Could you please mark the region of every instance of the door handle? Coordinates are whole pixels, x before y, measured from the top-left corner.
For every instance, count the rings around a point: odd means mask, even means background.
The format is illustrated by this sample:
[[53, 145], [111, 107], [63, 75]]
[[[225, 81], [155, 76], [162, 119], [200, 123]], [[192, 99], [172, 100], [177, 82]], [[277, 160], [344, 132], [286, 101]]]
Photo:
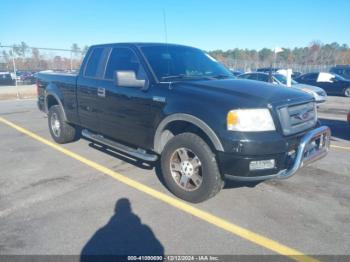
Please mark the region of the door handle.
[[98, 87], [97, 90], [97, 95], [100, 97], [105, 97], [106, 96], [105, 92], [105, 88]]

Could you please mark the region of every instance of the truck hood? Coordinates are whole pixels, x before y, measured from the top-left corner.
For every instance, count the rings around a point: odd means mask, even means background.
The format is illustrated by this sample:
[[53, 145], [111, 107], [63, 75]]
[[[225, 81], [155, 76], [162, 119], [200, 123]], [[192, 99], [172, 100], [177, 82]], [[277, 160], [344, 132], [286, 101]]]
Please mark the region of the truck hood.
[[214, 100], [215, 95], [221, 95], [225, 99], [229, 99], [230, 96], [238, 97], [247, 101], [251, 106], [253, 100], [255, 105], [279, 104], [288, 103], [295, 101], [309, 101], [313, 99], [313, 97], [307, 93], [296, 89], [283, 87], [258, 81], [251, 80], [231, 79], [225, 80], [214, 80], [192, 81], [188, 81], [179, 83], [180, 86], [184, 85], [184, 87], [200, 88], [204, 92], [211, 92]]

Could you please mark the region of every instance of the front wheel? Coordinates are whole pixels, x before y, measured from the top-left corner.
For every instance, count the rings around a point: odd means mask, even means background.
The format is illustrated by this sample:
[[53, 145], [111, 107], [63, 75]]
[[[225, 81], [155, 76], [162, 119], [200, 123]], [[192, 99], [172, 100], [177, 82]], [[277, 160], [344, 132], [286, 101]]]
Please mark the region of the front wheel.
[[161, 166], [164, 183], [173, 194], [180, 198], [190, 202], [196, 203], [204, 201], [214, 196], [220, 191], [223, 186], [223, 181], [218, 168], [215, 155], [203, 139], [196, 135], [191, 133], [183, 133], [172, 138], [166, 145], [161, 156]]
[[344, 92], [344, 96], [346, 97], [350, 97], [350, 87], [349, 87], [345, 89]]

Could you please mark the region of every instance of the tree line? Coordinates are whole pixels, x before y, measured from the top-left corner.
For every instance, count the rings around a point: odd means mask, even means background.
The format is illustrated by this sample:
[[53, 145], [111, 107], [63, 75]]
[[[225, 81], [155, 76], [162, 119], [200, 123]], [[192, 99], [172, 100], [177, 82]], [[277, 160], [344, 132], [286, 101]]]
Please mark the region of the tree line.
[[328, 44], [324, 44], [318, 41], [312, 41], [308, 47], [283, 48], [282, 46], [283, 51], [276, 54], [273, 49], [265, 48], [260, 50], [250, 49], [241, 49], [237, 48], [224, 51], [219, 49], [211, 51], [208, 53], [227, 66], [233, 66], [234, 62], [241, 61], [255, 63], [260, 65], [269, 66], [274, 64], [293, 65], [322, 65], [331, 66], [337, 64], [350, 64], [350, 47], [346, 44], [339, 45], [341, 44], [335, 42]]
[[82, 59], [88, 50], [88, 46], [80, 47], [76, 43], [72, 44], [71, 49], [57, 49], [51, 48], [31, 47], [24, 42], [19, 43], [21, 44], [15, 44], [10, 47], [3, 47], [1, 52], [0, 59], [0, 70], [13, 71], [13, 62], [15, 62], [16, 68], [18, 70], [24, 70], [37, 71], [50, 69], [61, 70], [74, 69], [78, 69], [81, 63]]
[[[285, 48], [276, 55], [273, 49], [265, 48], [260, 50], [250, 49], [242, 49], [238, 48], [226, 50], [217, 49], [207, 52], [228, 67], [247, 67], [254, 67], [269, 66], [274, 64], [285, 65], [317, 65], [332, 66], [336, 64], [350, 64], [350, 49], [348, 45], [335, 42], [328, 44], [324, 44], [318, 41], [313, 41], [306, 47]], [[3, 48], [0, 57], [0, 70], [13, 70], [13, 58], [15, 62], [17, 70], [31, 70], [36, 71], [40, 70], [55, 69], [61, 70], [73, 68], [78, 69], [84, 56], [88, 49], [88, 46], [79, 47], [76, 43], [72, 44], [71, 48], [67, 50], [59, 49], [55, 51], [56, 49], [31, 47], [24, 42], [18, 44], [15, 44], [9, 48]]]

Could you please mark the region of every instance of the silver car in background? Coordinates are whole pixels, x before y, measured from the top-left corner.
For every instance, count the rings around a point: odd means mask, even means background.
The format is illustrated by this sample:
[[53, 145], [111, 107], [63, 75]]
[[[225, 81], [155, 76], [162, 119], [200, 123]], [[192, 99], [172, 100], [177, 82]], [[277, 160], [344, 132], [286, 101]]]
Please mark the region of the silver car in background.
[[[315, 86], [299, 83], [296, 81], [292, 79], [291, 82], [291, 87], [299, 89], [308, 93], [309, 93], [314, 96], [316, 102], [319, 103], [325, 102], [327, 97], [327, 94], [322, 88]], [[282, 85], [287, 86], [287, 79], [284, 75], [280, 74], [274, 74], [273, 76], [278, 83], [278, 84]]]
[[[268, 82], [286, 87], [288, 87], [287, 84], [287, 78], [283, 74], [273, 73], [271, 76], [271, 80], [268, 73], [258, 72], [253, 72], [251, 73], [245, 73], [238, 76], [238, 78], [253, 80], [259, 81]], [[317, 103], [321, 103], [325, 102], [327, 98], [327, 94], [326, 93], [322, 88], [314, 86], [299, 83], [292, 79], [291, 82], [291, 88], [295, 88], [308, 93], [312, 95]]]

